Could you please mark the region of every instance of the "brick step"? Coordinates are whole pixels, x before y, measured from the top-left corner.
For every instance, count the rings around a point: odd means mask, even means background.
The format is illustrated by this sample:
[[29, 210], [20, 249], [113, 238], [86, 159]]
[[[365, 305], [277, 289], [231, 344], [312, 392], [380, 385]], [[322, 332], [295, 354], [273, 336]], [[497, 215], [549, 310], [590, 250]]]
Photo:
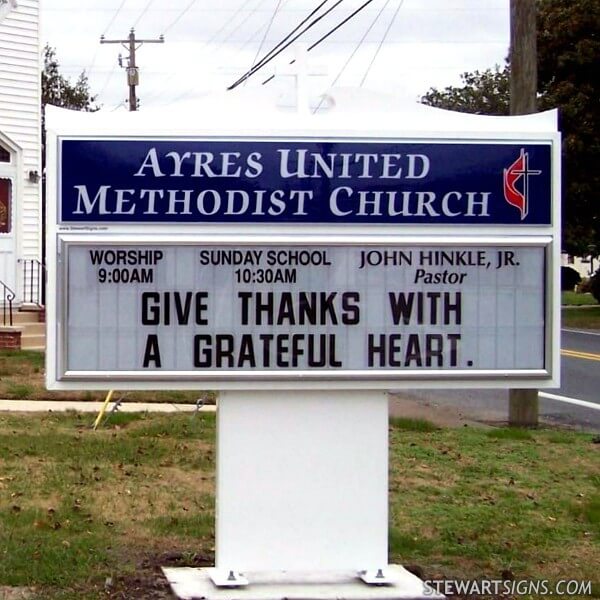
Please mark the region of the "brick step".
[[29, 334], [24, 332], [21, 336], [21, 348], [24, 350], [45, 350], [46, 340], [45, 334]]
[[25, 324], [34, 323], [36, 324], [40, 322], [40, 311], [16, 310], [18, 311], [13, 311], [13, 325], [20, 326], [18, 325]]
[[14, 326], [22, 330], [22, 335], [45, 335], [46, 327], [46, 323], [30, 322], [23, 322], [19, 323], [15, 323]]

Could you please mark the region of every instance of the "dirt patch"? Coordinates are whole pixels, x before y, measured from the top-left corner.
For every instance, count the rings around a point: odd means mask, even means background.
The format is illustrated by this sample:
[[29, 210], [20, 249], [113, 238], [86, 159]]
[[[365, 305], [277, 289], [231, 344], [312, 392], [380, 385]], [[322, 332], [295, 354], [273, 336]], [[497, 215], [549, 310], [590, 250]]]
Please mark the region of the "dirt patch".
[[115, 599], [172, 600], [173, 596], [167, 581], [162, 572], [160, 567], [206, 567], [214, 565], [214, 558], [211, 556], [178, 551], [174, 551], [148, 555], [140, 561], [135, 574], [120, 577], [113, 581], [108, 581], [106, 587], [107, 597]]
[[150, 514], [157, 516], [174, 513], [174, 504], [172, 490], [177, 490], [177, 498], [186, 498], [186, 502], [176, 501], [177, 506], [182, 505], [184, 509], [197, 510], [203, 507], [208, 509], [212, 507], [205, 507], [205, 498], [214, 494], [214, 475], [174, 468], [161, 468], [158, 475], [155, 470], [140, 467], [130, 467], [118, 470], [119, 479], [112, 479], [109, 486], [99, 486], [89, 500], [95, 511], [109, 519], [127, 523], [134, 522]]
[[441, 406], [433, 406], [427, 402], [411, 398], [404, 394], [390, 394], [389, 398], [390, 414], [391, 417], [400, 417], [414, 419], [424, 419], [439, 427], [451, 428], [455, 428], [467, 426], [481, 427], [487, 427], [486, 425], [468, 418], [454, 408]]
[[32, 588], [22, 587], [16, 587], [0, 586], [0, 600], [26, 600], [33, 597], [35, 592]]

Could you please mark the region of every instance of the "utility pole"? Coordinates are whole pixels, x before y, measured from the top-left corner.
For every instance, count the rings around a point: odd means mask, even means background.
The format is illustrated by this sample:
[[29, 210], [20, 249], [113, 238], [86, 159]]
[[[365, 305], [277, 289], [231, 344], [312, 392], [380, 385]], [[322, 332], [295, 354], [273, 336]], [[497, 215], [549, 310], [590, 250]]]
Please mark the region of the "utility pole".
[[[129, 111], [136, 111], [137, 107], [136, 86], [139, 85], [139, 69], [136, 63], [136, 51], [145, 43], [164, 43], [164, 36], [160, 35], [158, 39], [136, 39], [134, 29], [132, 28], [127, 40], [106, 40], [103, 34], [100, 39], [100, 44], [121, 44], [129, 53], [127, 59], [127, 82], [129, 89]], [[121, 56], [119, 54], [119, 66], [123, 67]]]
[[[510, 0], [510, 115], [530, 114], [536, 111], [537, 81], [536, 0]], [[539, 409], [538, 390], [524, 389], [510, 389], [509, 394], [509, 426], [534, 427], [538, 425], [539, 417]]]

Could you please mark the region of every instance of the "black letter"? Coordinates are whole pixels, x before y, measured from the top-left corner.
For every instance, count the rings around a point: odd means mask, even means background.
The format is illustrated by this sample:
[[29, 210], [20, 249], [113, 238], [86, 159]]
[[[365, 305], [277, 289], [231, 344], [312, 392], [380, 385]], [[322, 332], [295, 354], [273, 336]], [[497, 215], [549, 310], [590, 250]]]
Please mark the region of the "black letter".
[[154, 334], [147, 335], [147, 339], [143, 362], [143, 368], [149, 367], [150, 361], [154, 361], [155, 367], [160, 368], [161, 366], [161, 361], [159, 348], [158, 343], [158, 336]]
[[359, 323], [360, 317], [360, 309], [358, 304], [360, 301], [360, 294], [357, 292], [346, 292], [342, 294], [342, 307], [345, 312], [342, 316], [342, 322], [346, 325], [355, 325]]
[[158, 303], [160, 302], [160, 294], [156, 292], [144, 292], [142, 295], [142, 325], [159, 325], [160, 321], [160, 306], [149, 306], [149, 300]]

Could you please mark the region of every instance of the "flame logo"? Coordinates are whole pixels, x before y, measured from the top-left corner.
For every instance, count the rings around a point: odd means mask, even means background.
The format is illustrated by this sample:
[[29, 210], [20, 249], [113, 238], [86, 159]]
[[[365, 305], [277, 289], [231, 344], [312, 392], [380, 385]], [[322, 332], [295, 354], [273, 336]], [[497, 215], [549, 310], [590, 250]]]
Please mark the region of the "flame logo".
[[[506, 202], [520, 210], [521, 220], [525, 219], [528, 213], [529, 195], [529, 176], [542, 174], [540, 170], [531, 170], [529, 167], [529, 154], [522, 149], [519, 156], [508, 168], [504, 169], [503, 183], [504, 195]], [[521, 189], [517, 188], [517, 184], [522, 181]]]

